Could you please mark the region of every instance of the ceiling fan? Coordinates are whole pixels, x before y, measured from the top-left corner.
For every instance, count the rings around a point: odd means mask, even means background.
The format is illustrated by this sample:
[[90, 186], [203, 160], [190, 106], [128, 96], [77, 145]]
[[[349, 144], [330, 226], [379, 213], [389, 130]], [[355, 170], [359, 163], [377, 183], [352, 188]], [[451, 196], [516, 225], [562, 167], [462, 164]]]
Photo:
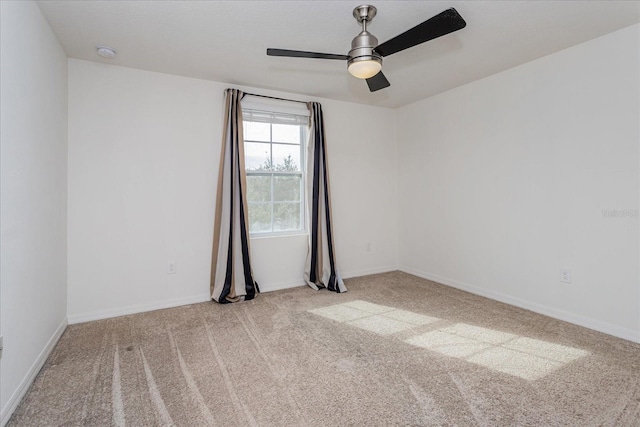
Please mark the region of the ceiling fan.
[[320, 53], [294, 50], [267, 48], [267, 55], [274, 56], [326, 59], [346, 60], [349, 73], [358, 78], [366, 80], [371, 93], [391, 85], [382, 72], [382, 58], [428, 41], [464, 28], [467, 24], [454, 8], [450, 8], [395, 37], [379, 45], [377, 38], [367, 31], [367, 25], [376, 16], [377, 10], [373, 5], [360, 5], [353, 10], [353, 15], [358, 22], [362, 24], [362, 30], [352, 41], [348, 55]]

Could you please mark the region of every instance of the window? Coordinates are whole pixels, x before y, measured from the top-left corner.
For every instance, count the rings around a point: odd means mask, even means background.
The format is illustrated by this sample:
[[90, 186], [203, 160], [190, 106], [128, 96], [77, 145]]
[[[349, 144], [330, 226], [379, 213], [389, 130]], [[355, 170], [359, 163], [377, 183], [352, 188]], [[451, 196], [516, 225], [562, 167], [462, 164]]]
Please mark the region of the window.
[[252, 235], [283, 234], [306, 231], [304, 202], [305, 146], [308, 116], [295, 114], [260, 110], [243, 107], [243, 116], [245, 160], [247, 179], [247, 198], [249, 214], [249, 230]]

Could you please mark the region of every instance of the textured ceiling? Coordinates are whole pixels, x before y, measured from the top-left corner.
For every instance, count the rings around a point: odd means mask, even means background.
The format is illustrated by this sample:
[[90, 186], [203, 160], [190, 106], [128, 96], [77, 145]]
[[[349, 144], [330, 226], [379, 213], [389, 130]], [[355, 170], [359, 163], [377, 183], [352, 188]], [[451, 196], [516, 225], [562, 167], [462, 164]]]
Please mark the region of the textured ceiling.
[[[350, 48], [350, 41], [359, 31], [360, 27], [352, 16], [352, 9], [364, 1], [46, 1], [38, 2], [69, 57], [229, 83], [381, 106], [399, 107], [636, 23], [640, 22], [640, 1], [371, 1], [378, 9], [378, 14], [368, 28], [382, 42], [450, 7], [455, 7], [467, 22], [467, 27], [459, 31], [385, 58], [383, 68], [392, 87], [370, 94], [365, 82], [349, 76], [344, 61], [267, 57], [264, 50], [268, 47], [346, 54]], [[96, 56], [95, 45], [108, 45], [119, 51], [116, 59], [106, 60]]]

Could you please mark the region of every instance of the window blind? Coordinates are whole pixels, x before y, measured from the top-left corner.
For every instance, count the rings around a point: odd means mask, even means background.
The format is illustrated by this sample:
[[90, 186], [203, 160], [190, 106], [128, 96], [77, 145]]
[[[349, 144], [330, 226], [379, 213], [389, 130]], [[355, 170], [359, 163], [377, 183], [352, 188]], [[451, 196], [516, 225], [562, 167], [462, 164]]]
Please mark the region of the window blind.
[[243, 108], [243, 120], [245, 121], [269, 123], [275, 124], [296, 125], [301, 125], [305, 126], [308, 125], [309, 117], [304, 115], [267, 111], [263, 111]]
[[[281, 100], [266, 99], [248, 94], [247, 94], [241, 103], [243, 111], [259, 112], [263, 114], [268, 113], [273, 113], [277, 119], [281, 114], [286, 124], [293, 124], [292, 119], [283, 116], [296, 116], [309, 117], [310, 115], [307, 105], [303, 103]], [[256, 114], [256, 121], [265, 121], [264, 116], [260, 117], [260, 115]], [[302, 124], [307, 124], [307, 119], [304, 119]], [[246, 120], [250, 119], [247, 116]]]

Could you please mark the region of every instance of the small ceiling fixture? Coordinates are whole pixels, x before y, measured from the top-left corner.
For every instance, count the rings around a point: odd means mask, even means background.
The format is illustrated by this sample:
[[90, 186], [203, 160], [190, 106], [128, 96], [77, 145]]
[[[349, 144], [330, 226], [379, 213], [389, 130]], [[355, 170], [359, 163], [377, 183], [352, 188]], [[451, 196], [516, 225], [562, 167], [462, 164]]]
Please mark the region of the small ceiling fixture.
[[111, 59], [115, 58], [116, 54], [116, 52], [113, 48], [106, 46], [98, 46], [96, 48], [97, 50], [97, 54], [100, 56], [104, 58]]

